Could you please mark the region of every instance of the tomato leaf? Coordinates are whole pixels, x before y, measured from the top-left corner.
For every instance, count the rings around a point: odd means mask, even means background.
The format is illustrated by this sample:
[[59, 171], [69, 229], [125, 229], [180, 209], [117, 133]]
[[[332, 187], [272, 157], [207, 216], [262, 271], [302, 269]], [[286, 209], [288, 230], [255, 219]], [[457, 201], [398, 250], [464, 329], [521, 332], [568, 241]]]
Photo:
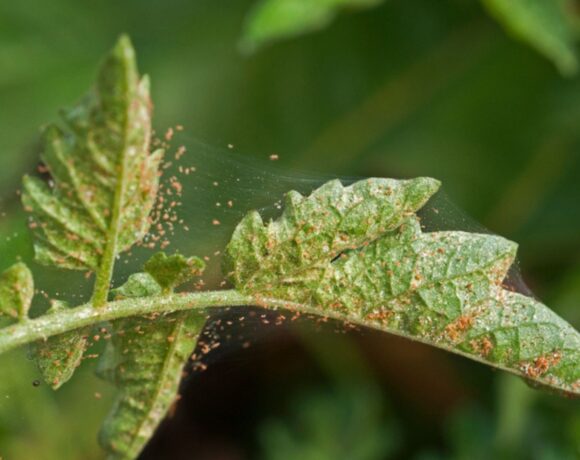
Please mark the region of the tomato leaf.
[[580, 395], [580, 334], [540, 302], [509, 290], [502, 284], [515, 257], [517, 245], [499, 236], [453, 231], [424, 233], [414, 212], [421, 207], [436, 188], [436, 182], [423, 179], [400, 181], [369, 179], [345, 188], [333, 181], [318, 189], [308, 198], [291, 191], [287, 197], [285, 210], [279, 219], [264, 226], [258, 213], [252, 212], [238, 225], [227, 248], [229, 276], [239, 291], [262, 299], [273, 298], [300, 304], [306, 311], [376, 328], [456, 353], [510, 371], [540, 384], [570, 394]]
[[45, 148], [42, 158], [51, 177], [48, 184], [36, 177], [24, 177], [23, 205], [31, 214], [31, 224], [35, 237], [35, 252], [38, 262], [63, 268], [96, 271], [95, 301], [96, 306], [105, 302], [115, 257], [141, 239], [150, 227], [149, 215], [157, 195], [159, 176], [159, 164], [164, 153], [160, 150], [150, 153], [151, 121], [151, 107], [148, 78], [139, 78], [133, 49], [127, 37], [122, 37], [101, 66], [95, 87], [76, 107], [65, 112], [63, 126], [52, 125], [45, 131]]
[[[48, 384], [55, 390], [59, 388], [70, 379], [81, 362], [85, 350], [87, 346], [87, 335], [90, 328], [85, 328], [73, 331], [51, 337], [46, 340], [37, 342], [31, 345], [30, 352], [33, 358], [36, 362], [44, 381]], [[55, 301], [46, 314], [50, 314], [69, 307], [66, 303]]]
[[[153, 318], [147, 317], [129, 318], [117, 321], [113, 325], [113, 340], [108, 344], [99, 364], [98, 375], [115, 384], [118, 391], [112, 410], [103, 424], [99, 441], [114, 459], [131, 459], [137, 456], [177, 398], [183, 368], [194, 348], [205, 321], [204, 313], [198, 312], [177, 312]], [[131, 275], [126, 283], [112, 292], [119, 297], [141, 297], [169, 293], [177, 286], [201, 274], [205, 263], [196, 257], [186, 258], [180, 255], [167, 256], [163, 253], [157, 253], [148, 260], [144, 267], [148, 272]]]
[[180, 285], [201, 274], [205, 268], [205, 264], [203, 260], [197, 257], [193, 257], [187, 258], [180, 254], [176, 254], [168, 256], [161, 251], [150, 258], [144, 266], [144, 270], [156, 281], [163, 290], [170, 291]]
[[28, 318], [28, 313], [34, 294], [34, 284], [32, 274], [26, 265], [20, 262], [13, 265], [0, 274], [0, 315], [4, 314], [16, 319], [22, 320]]

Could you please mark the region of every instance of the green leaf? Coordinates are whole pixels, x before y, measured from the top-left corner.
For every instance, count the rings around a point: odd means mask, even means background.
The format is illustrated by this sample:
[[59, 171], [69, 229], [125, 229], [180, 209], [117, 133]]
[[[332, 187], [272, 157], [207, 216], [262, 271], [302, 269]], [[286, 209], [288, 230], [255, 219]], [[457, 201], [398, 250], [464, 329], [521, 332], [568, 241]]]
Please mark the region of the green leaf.
[[280, 287], [280, 281], [285, 285], [299, 279], [316, 284], [321, 262], [331, 260], [344, 251], [358, 247], [400, 226], [406, 216], [421, 208], [438, 189], [441, 183], [431, 178], [419, 178], [407, 181], [400, 181], [388, 179], [368, 179], [344, 188], [338, 180], [329, 181], [306, 198], [292, 190], [286, 195], [284, 213], [279, 220], [264, 226], [260, 214], [254, 211], [245, 216], [235, 230], [231, 240], [226, 249], [225, 272], [230, 274], [236, 286], [248, 291], [275, 293]]
[[558, 0], [482, 0], [489, 12], [513, 34], [529, 44], [554, 62], [562, 74], [567, 75], [575, 74], [578, 69], [578, 60], [575, 45], [577, 38], [571, 19], [567, 18], [567, 14], [564, 9], [565, 2]]
[[[327, 183], [306, 199], [293, 191], [288, 194], [285, 211], [279, 219], [264, 226], [257, 213], [250, 213], [237, 227], [227, 249], [229, 276], [238, 290], [261, 299], [274, 298], [300, 304], [310, 312], [372, 327], [445, 349], [512, 372], [538, 383], [571, 394], [580, 395], [580, 334], [545, 306], [533, 299], [508, 290], [501, 285], [516, 255], [516, 244], [498, 236], [468, 233], [459, 231], [423, 233], [414, 212], [423, 205], [436, 187], [436, 182], [423, 179], [404, 181], [369, 179], [344, 188], [337, 182]], [[383, 194], [386, 189], [397, 191], [389, 195]]]
[[132, 459], [136, 458], [172, 405], [176, 400], [183, 367], [194, 348], [205, 321], [205, 316], [197, 312], [178, 312], [158, 318], [141, 318], [116, 321], [113, 339], [114, 351], [109, 348], [107, 361], [101, 369], [101, 374], [113, 380], [118, 389], [118, 393], [112, 409], [104, 423], [99, 437], [101, 445], [109, 454], [109, 459]]
[[248, 16], [242, 42], [242, 47], [250, 51], [267, 42], [279, 39], [292, 37], [323, 28], [329, 24], [341, 9], [350, 8], [366, 8], [380, 4], [384, 0], [261, 0], [254, 7]]
[[[492, 16], [516, 37], [527, 43], [553, 61], [563, 75], [574, 75], [578, 69], [578, 59], [575, 47], [578, 37], [577, 31], [572, 16], [572, 5], [564, 0], [481, 0]], [[354, 9], [375, 7], [385, 0], [260, 0], [253, 7], [247, 17], [241, 45], [244, 50], [251, 51], [269, 42], [287, 38], [291, 38], [327, 27], [341, 10], [349, 8]]]
[[203, 260], [197, 257], [193, 257], [187, 258], [180, 254], [176, 254], [168, 256], [161, 251], [153, 256], [145, 263], [144, 268], [146, 272], [150, 274], [164, 291], [169, 291], [182, 284], [201, 274], [205, 268], [205, 264]]
[[[87, 345], [87, 338], [88, 328], [84, 328], [52, 337], [44, 341], [37, 342], [31, 346], [31, 355], [35, 360], [40, 371], [44, 381], [48, 384], [55, 390], [59, 388], [71, 378], [75, 370], [80, 364]], [[54, 302], [47, 315], [69, 307], [65, 302]]]
[[127, 281], [121, 286], [111, 291], [113, 295], [120, 298], [124, 298], [147, 297], [161, 294], [162, 290], [161, 287], [153, 277], [148, 273], [141, 273], [143, 272], [130, 275]]
[[[178, 312], [158, 318], [129, 318], [113, 323], [113, 341], [108, 343], [97, 370], [99, 376], [114, 383], [119, 391], [112, 410], [103, 425], [100, 437], [101, 443], [114, 459], [131, 459], [137, 456], [176, 399], [183, 367], [194, 348], [205, 321], [205, 316], [197, 312]], [[147, 272], [131, 275], [126, 283], [112, 292], [119, 297], [141, 297], [173, 292], [173, 288], [201, 274], [205, 264], [202, 260], [196, 257], [187, 258], [178, 254], [167, 256], [161, 252], [151, 257], [144, 266]]]
[[28, 268], [24, 263], [16, 263], [4, 271], [0, 276], [0, 315], [4, 314], [16, 319], [24, 320], [28, 317], [28, 313], [34, 293], [34, 286], [32, 274]]
[[35, 177], [24, 177], [23, 205], [32, 213], [31, 226], [34, 230], [36, 259], [41, 263], [69, 269], [97, 271], [94, 300], [96, 307], [105, 302], [115, 257], [141, 239], [150, 227], [149, 215], [157, 195], [159, 176], [159, 164], [163, 155], [161, 149], [150, 154], [151, 120], [151, 104], [149, 96], [149, 83], [146, 77], [139, 79], [134, 52], [128, 38], [122, 37], [102, 64], [94, 89], [74, 108], [65, 112], [63, 126], [49, 126], [45, 133], [45, 146], [42, 158], [51, 176], [49, 184]]

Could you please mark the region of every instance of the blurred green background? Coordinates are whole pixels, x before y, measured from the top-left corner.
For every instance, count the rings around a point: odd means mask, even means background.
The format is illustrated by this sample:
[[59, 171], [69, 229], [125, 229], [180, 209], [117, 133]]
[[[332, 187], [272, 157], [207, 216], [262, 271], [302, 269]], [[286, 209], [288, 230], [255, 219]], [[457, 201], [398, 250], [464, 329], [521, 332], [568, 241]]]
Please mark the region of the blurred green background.
[[[574, 73], [575, 1], [553, 3], [566, 6], [566, 29], [545, 1], [512, 1], [506, 11], [499, 0], [484, 1], [494, 15], [519, 14], [512, 26], [525, 40], [516, 40], [490, 16], [482, 3], [472, 0], [313, 1], [305, 10], [302, 0], [264, 1], [261, 5], [251, 0], [131, 0], [125, 1], [22, 0], [0, 2], [0, 270], [32, 255], [17, 194], [22, 174], [33, 171], [38, 162], [40, 125], [55, 120], [59, 107], [73, 104], [92, 82], [98, 61], [122, 31], [132, 35], [142, 70], [152, 76], [156, 126], [161, 133], [169, 126], [183, 124], [189, 137], [223, 149], [233, 143], [237, 150], [263, 160], [276, 153], [280, 167], [332, 175], [406, 177], [428, 175], [441, 179], [450, 199], [485, 227], [520, 243], [520, 260], [524, 281], [540, 298], [578, 328], [580, 324], [580, 80]], [[580, 404], [529, 389], [520, 381], [466, 360], [370, 331], [345, 331], [336, 325], [315, 326], [306, 320], [272, 329], [256, 320], [247, 330], [233, 334], [230, 344], [211, 358], [207, 372], [192, 374], [184, 383], [182, 402], [145, 451], [142, 458], [311, 460], [408, 458], [419, 459], [580, 459]], [[58, 393], [31, 384], [39, 376], [23, 350], [0, 357], [0, 459], [101, 459], [95, 436], [110, 401], [110, 389], [91, 375], [95, 364], [91, 361]], [[47, 273], [41, 286], [51, 293], [66, 291], [60, 272]], [[369, 8], [338, 8], [348, 3]], [[195, 210], [188, 209], [189, 220], [195, 223]], [[277, 11], [275, 3], [291, 4]]]

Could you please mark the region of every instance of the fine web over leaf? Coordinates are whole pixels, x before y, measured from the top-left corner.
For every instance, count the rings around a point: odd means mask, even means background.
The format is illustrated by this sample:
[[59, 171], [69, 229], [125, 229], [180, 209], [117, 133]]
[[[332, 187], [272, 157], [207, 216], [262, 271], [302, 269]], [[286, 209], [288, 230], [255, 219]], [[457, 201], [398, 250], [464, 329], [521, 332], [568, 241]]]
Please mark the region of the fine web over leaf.
[[[51, 179], [48, 184], [36, 177], [25, 177], [22, 202], [31, 215], [36, 259], [43, 264], [62, 268], [95, 272], [96, 278], [91, 306], [98, 309], [106, 306], [115, 261], [118, 255], [140, 241], [147, 235], [153, 219], [151, 215], [158, 193], [162, 149], [150, 153], [151, 135], [151, 106], [148, 77], [139, 77], [132, 47], [127, 37], [122, 37], [101, 66], [95, 87], [78, 106], [64, 113], [64, 126], [50, 126], [45, 133], [45, 148], [42, 158]], [[112, 458], [133, 458], [137, 456], [175, 399], [183, 366], [194, 347], [206, 316], [197, 311], [121, 319], [100, 329], [111, 338], [99, 365], [99, 374], [117, 386], [118, 395], [101, 432], [101, 442]], [[132, 299], [171, 294], [175, 287], [202, 273], [205, 263], [199, 258], [157, 253], [144, 265], [144, 272], [131, 275], [125, 284], [113, 291], [117, 299]], [[56, 390], [71, 377], [89, 344], [90, 327], [83, 327], [37, 341], [30, 349], [44, 380]], [[21, 306], [28, 290], [21, 286], [21, 295], [7, 298], [15, 289], [5, 289], [4, 304], [25, 317], [29, 308]], [[44, 315], [48, 319], [65, 314], [69, 306], [56, 300]], [[11, 279], [29, 273], [27, 267], [18, 265], [4, 276]]]
[[[226, 265], [231, 280], [240, 291], [259, 297], [266, 305], [269, 298], [281, 299], [313, 313], [376, 328], [461, 354], [520, 375], [537, 383], [571, 394], [580, 393], [580, 334], [545, 306], [533, 299], [506, 289], [502, 284], [515, 257], [516, 244], [498, 236], [454, 231], [423, 233], [415, 213], [437, 189], [437, 182], [427, 179], [397, 181], [386, 179], [369, 179], [345, 188], [337, 181], [327, 183], [307, 198], [293, 191], [287, 195], [285, 210], [279, 219], [264, 225], [258, 213], [252, 211], [238, 225], [227, 248]], [[385, 203], [386, 212], [372, 203]], [[351, 226], [351, 216], [356, 216], [357, 226]]]
[[[98, 364], [98, 375], [115, 385], [117, 391], [113, 407], [103, 425], [99, 440], [112, 459], [135, 459], [178, 397], [178, 388], [183, 369], [202, 332], [210, 339], [199, 348], [213, 350], [223, 329], [231, 326], [228, 320], [213, 332], [202, 331], [211, 308], [254, 306], [276, 309], [281, 308], [368, 326], [454, 352], [525, 377], [533, 382], [571, 395], [580, 395], [580, 341], [578, 332], [537, 300], [509, 289], [506, 277], [516, 255], [516, 244], [498, 236], [456, 230], [456, 216], [451, 216], [442, 229], [422, 221], [440, 184], [430, 177], [402, 180], [372, 178], [356, 182], [282, 172], [191, 141], [182, 165], [176, 153], [175, 165], [163, 164], [163, 171], [190, 177], [170, 178], [172, 194], [158, 196], [161, 152], [149, 153], [150, 107], [146, 79], [139, 79], [130, 43], [123, 37], [105, 61], [96, 87], [81, 104], [66, 115], [64, 127], [48, 129], [44, 161], [51, 177], [48, 185], [36, 178], [26, 178], [22, 201], [31, 213], [37, 259], [52, 266], [97, 273], [92, 301], [76, 308], [55, 300], [47, 312], [31, 319], [28, 314], [33, 292], [32, 274], [24, 264], [16, 264], [0, 276], [0, 313], [12, 324], [0, 330], [0, 352], [28, 343], [46, 382], [56, 389], [69, 379], [83, 357], [84, 352], [100, 334], [107, 342]], [[168, 215], [167, 227], [150, 229], [155, 198], [180, 209], [184, 216]], [[142, 271], [117, 273], [116, 289], [109, 291], [115, 261], [120, 254], [143, 239], [142, 247], [121, 260], [130, 268], [138, 264]], [[174, 255], [148, 253], [160, 241], [172, 245]], [[227, 290], [225, 276], [236, 286]], [[192, 187], [182, 195], [183, 182]], [[223, 261], [224, 273], [216, 269]], [[197, 253], [201, 258], [182, 256]]]
[[[150, 154], [151, 118], [151, 107], [148, 78], [139, 78], [133, 49], [127, 37], [121, 37], [114, 48], [101, 65], [95, 86], [75, 108], [63, 112], [63, 126], [51, 125], [46, 129], [44, 150], [42, 159], [51, 177], [49, 184], [36, 177], [24, 177], [22, 199], [25, 209], [31, 213], [31, 227], [34, 233], [35, 258], [41, 263], [62, 268], [96, 272], [96, 277], [92, 301], [94, 308], [103, 305], [107, 300], [115, 259], [119, 253], [128, 249], [143, 238], [150, 225], [149, 216], [157, 195], [159, 176], [159, 164], [163, 155], [162, 149]], [[82, 358], [88, 329], [80, 329], [39, 343], [31, 349], [46, 381], [56, 389], [69, 379]], [[59, 370], [57, 374], [51, 371], [52, 367]], [[47, 314], [55, 313], [54, 307]]]

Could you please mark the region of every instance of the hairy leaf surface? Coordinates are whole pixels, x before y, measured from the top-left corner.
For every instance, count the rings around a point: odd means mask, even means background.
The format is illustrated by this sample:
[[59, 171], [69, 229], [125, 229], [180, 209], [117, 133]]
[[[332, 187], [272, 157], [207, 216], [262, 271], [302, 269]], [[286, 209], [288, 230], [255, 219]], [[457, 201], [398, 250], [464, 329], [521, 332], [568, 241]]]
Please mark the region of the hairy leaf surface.
[[419, 178], [406, 181], [387, 179], [370, 179], [345, 187], [337, 180], [330, 181], [306, 197], [293, 190], [286, 195], [284, 212], [280, 219], [264, 226], [260, 214], [254, 211], [245, 216], [237, 227], [226, 249], [225, 271], [230, 274], [236, 285], [246, 290], [275, 293], [281, 285], [301, 281], [307, 284], [311, 281], [315, 283], [322, 264], [347, 250], [356, 248], [400, 226], [406, 217], [422, 207], [438, 189], [441, 183], [431, 178]]
[[[31, 214], [31, 227], [34, 233], [35, 256], [40, 263], [71, 269], [96, 271], [96, 279], [92, 302], [96, 308], [106, 303], [115, 259], [120, 252], [128, 249], [145, 235], [150, 225], [149, 215], [157, 195], [160, 163], [163, 151], [150, 152], [151, 120], [151, 107], [148, 78], [139, 78], [133, 49], [127, 37], [121, 37], [101, 66], [95, 86], [77, 106], [65, 112], [63, 126], [51, 125], [45, 131], [45, 146], [42, 159], [51, 178], [48, 184], [36, 177], [24, 177], [23, 205]], [[35, 346], [34, 352], [45, 380], [56, 388], [69, 379], [82, 358], [85, 346], [84, 331], [76, 331], [52, 338]]]
[[176, 254], [168, 256], [161, 251], [150, 258], [144, 266], [144, 270], [155, 280], [164, 291], [170, 291], [180, 285], [201, 274], [205, 268], [205, 264], [203, 260], [197, 257], [191, 257], [187, 258], [180, 254]]
[[113, 342], [115, 353], [109, 355], [109, 363], [113, 368], [112, 372], [103, 371], [102, 375], [108, 375], [118, 388], [118, 393], [110, 413], [103, 425], [100, 435], [100, 443], [109, 453], [111, 459], [131, 459], [136, 458], [172, 405], [176, 400], [183, 367], [195, 347], [199, 334], [205, 322], [205, 316], [197, 312], [178, 312], [158, 318], [141, 318], [118, 321], [115, 325], [115, 332]]
[[114, 296], [118, 298], [145, 297], [162, 294], [162, 288], [157, 282], [149, 273], [139, 272], [130, 275], [127, 281], [121, 286], [111, 291]]
[[[86, 328], [69, 332], [48, 338], [47, 340], [37, 342], [30, 347], [32, 356], [36, 362], [44, 381], [51, 386], [55, 390], [59, 388], [70, 379], [81, 362], [85, 350], [87, 346], [87, 334], [90, 329]], [[67, 304], [62, 302], [54, 302], [51, 308], [46, 314], [51, 314], [66, 308], [69, 308]]]
[[158, 168], [162, 155], [162, 150], [150, 154], [151, 110], [148, 78], [139, 79], [133, 50], [127, 38], [123, 37], [102, 64], [95, 87], [76, 107], [65, 112], [63, 126], [50, 125], [46, 130], [44, 151], [42, 158], [51, 177], [49, 184], [35, 177], [24, 177], [23, 204], [32, 214], [32, 226], [35, 236], [35, 252], [38, 262], [64, 268], [96, 271], [108, 269], [117, 253], [127, 249], [142, 238], [149, 228], [148, 217], [154, 203], [158, 187]]
[[[109, 343], [99, 365], [98, 374], [117, 385], [118, 393], [112, 409], [101, 430], [100, 441], [113, 459], [133, 459], [138, 455], [176, 399], [183, 368], [194, 348], [205, 321], [205, 315], [199, 312], [179, 312], [154, 318], [148, 317], [128, 318], [113, 323], [113, 342]], [[167, 257], [164, 253], [157, 253], [144, 264], [148, 272], [133, 274], [124, 285], [112, 291], [119, 297], [141, 297], [170, 292], [178, 285], [188, 281], [202, 272], [205, 263], [197, 257], [186, 258], [178, 254]]]
[[410, 191], [420, 184], [429, 184], [427, 179], [401, 182], [370, 179], [345, 188], [336, 183], [325, 184], [308, 198], [299, 197], [294, 191], [289, 194], [284, 212], [278, 220], [264, 226], [256, 212], [249, 214], [237, 227], [227, 249], [231, 279], [239, 290], [258, 297], [282, 299], [305, 306], [312, 312], [380, 329], [464, 355], [513, 372], [535, 381], [571, 394], [580, 394], [580, 334], [545, 306], [533, 299], [508, 290], [502, 284], [515, 257], [516, 244], [498, 236], [454, 231], [423, 233], [414, 212], [424, 203], [434, 188], [421, 185], [423, 193], [411, 192], [413, 206], [399, 208], [387, 218], [389, 225], [384, 225], [378, 197], [375, 205], [366, 200], [349, 225], [343, 227], [347, 213], [335, 212], [349, 202], [355, 190], [375, 189], [376, 184], [389, 183], [389, 188]]

